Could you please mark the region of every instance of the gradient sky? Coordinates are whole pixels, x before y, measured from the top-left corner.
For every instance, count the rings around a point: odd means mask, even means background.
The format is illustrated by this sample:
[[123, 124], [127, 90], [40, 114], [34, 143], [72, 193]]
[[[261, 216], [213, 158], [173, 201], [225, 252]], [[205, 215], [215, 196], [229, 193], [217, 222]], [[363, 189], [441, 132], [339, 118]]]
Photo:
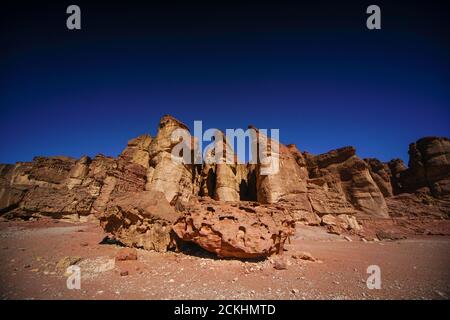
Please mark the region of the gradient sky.
[[[367, 1], [314, 1], [314, 5], [275, 1], [271, 4], [261, 1], [239, 4], [211, 1], [204, 3], [157, 1], [96, 2], [92, 1], [36, 1], [32, 4], [2, 5], [0, 25], [0, 164], [31, 160], [36, 155], [67, 155], [75, 157], [100, 153], [117, 156], [130, 138], [145, 133], [155, 134], [159, 118], [168, 113], [192, 127], [194, 120], [203, 120], [205, 128], [246, 128], [249, 123], [261, 128], [279, 128], [282, 143], [296, 143], [301, 150], [318, 153], [352, 144], [360, 157], [376, 157], [384, 161], [399, 157], [407, 161], [408, 144], [426, 135], [450, 136], [450, 11], [445, 1], [375, 1], [382, 9], [382, 30], [370, 31], [365, 28]], [[82, 31], [66, 30], [66, 6], [75, 3], [82, 8]]]

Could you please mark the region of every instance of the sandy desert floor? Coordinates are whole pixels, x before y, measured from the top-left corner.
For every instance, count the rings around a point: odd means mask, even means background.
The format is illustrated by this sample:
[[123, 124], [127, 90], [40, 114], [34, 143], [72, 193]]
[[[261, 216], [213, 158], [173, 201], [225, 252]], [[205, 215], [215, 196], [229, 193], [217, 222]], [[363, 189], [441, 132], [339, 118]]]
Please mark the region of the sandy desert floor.
[[[114, 257], [121, 247], [114, 244], [100, 244], [106, 235], [96, 223], [73, 223], [48, 219], [40, 219], [36, 221], [0, 221], [0, 298], [5, 299], [450, 299], [450, 236], [438, 235], [418, 235], [395, 241], [349, 241], [341, 236], [328, 234], [320, 227], [299, 226], [295, 235], [287, 246], [285, 255], [288, 259], [287, 270], [276, 270], [271, 260], [255, 261], [222, 260], [193, 247], [184, 253], [160, 253], [138, 250], [138, 261], [115, 262]], [[66, 257], [80, 257], [81, 289], [67, 289], [67, 275], [57, 268], [58, 261]], [[381, 289], [368, 289], [366, 283], [368, 265], [378, 265], [381, 269]], [[297, 251], [306, 251], [319, 260], [314, 262], [289, 258], [290, 254]]]

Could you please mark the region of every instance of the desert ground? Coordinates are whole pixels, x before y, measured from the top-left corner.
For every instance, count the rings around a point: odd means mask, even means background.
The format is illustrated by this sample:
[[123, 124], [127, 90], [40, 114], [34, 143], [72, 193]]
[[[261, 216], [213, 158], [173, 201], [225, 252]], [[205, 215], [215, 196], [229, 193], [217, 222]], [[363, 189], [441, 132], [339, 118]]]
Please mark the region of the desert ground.
[[[42, 218], [32, 221], [20, 221], [0, 220], [0, 299], [295, 299], [450, 299], [450, 236], [436, 232], [421, 234], [412, 231], [405, 239], [380, 241], [361, 239], [330, 234], [320, 227], [297, 225], [295, 234], [286, 246], [283, 257], [287, 269], [277, 270], [275, 257], [256, 261], [231, 259], [221, 259], [196, 247], [188, 247], [182, 252], [161, 253], [137, 249], [138, 259], [131, 261], [114, 261], [117, 254], [123, 247], [103, 241], [106, 235], [101, 227], [95, 222], [78, 223], [46, 218]], [[68, 260], [79, 265], [81, 272], [81, 286], [80, 290], [67, 288], [65, 269]], [[381, 289], [368, 289], [366, 282], [369, 275], [366, 268], [370, 265], [378, 265], [381, 270]], [[294, 259], [295, 252], [308, 252], [313, 259], [306, 257]], [[372, 223], [366, 222], [365, 226], [369, 231], [371, 226], [379, 227], [382, 222], [378, 221]], [[440, 228], [447, 227], [447, 221], [436, 222]]]

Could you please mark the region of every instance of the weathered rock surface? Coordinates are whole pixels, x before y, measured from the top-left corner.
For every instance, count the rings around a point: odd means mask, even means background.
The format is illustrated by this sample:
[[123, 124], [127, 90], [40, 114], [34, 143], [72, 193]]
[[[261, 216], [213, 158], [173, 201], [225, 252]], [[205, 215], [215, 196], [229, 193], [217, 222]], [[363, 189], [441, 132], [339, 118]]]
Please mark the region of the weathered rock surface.
[[131, 162], [136, 163], [146, 168], [149, 168], [149, 164], [150, 158], [149, 151], [150, 145], [152, 141], [151, 137], [146, 134], [138, 137], [129, 141], [127, 147], [123, 151], [120, 157], [126, 160]]
[[141, 191], [143, 192], [129, 193], [115, 199], [110, 202], [105, 212], [100, 218], [100, 222], [105, 231], [111, 233], [114, 237], [125, 245], [135, 247], [162, 252], [175, 247], [175, 238], [174, 240], [171, 226], [179, 216], [175, 210], [168, 202], [163, 193], [151, 191]]
[[25, 193], [25, 189], [18, 186], [12, 185], [10, 184], [15, 166], [13, 165], [6, 165], [0, 164], [0, 213], [7, 212], [16, 208], [19, 204], [23, 197]]
[[390, 177], [392, 185], [393, 195], [398, 194], [402, 192], [401, 173], [406, 170], [407, 170], [407, 168], [404, 163], [403, 160], [399, 159], [392, 159], [387, 163], [390, 171]]
[[[256, 139], [264, 136], [259, 130], [249, 127], [255, 132], [251, 140], [268, 158], [255, 164], [240, 164], [227, 141], [217, 140], [224, 148], [223, 163], [213, 163], [206, 160], [216, 157], [215, 151], [207, 151], [204, 164], [183, 163], [182, 159], [189, 155], [193, 157], [197, 141], [190, 136], [181, 154], [171, 157], [180, 140], [171, 136], [176, 131], [188, 132], [187, 126], [169, 115], [160, 119], [157, 136], [153, 138], [145, 134], [129, 141], [122, 153], [117, 157], [98, 155], [92, 158], [84, 156], [79, 159], [67, 157], [37, 157], [29, 162], [18, 162], [14, 165], [0, 165], [0, 214], [10, 218], [28, 218], [35, 215], [45, 215], [57, 218], [85, 219], [86, 215], [98, 218], [105, 229], [126, 245], [160, 251], [174, 248], [178, 240], [191, 241], [220, 256], [246, 258], [262, 257], [278, 252], [291, 232], [294, 223], [324, 226], [334, 233], [352, 232], [358, 234], [361, 230], [356, 218], [397, 217], [425, 217], [448, 219], [450, 212], [450, 140], [442, 137], [425, 137], [409, 146], [409, 168], [398, 158], [385, 163], [374, 158], [360, 159], [353, 147], [345, 147], [317, 155], [302, 152], [294, 145], [279, 144], [278, 150], [269, 138], [266, 142]], [[225, 163], [230, 158], [234, 161]]]
[[369, 170], [372, 177], [382, 193], [384, 197], [388, 197], [393, 196], [393, 185], [391, 179], [391, 171], [388, 164], [384, 163], [377, 159], [373, 158], [364, 159], [369, 166]]
[[402, 186], [404, 192], [413, 192], [421, 189], [425, 192], [429, 193], [435, 197], [443, 199], [450, 200], [450, 139], [442, 137], [425, 137], [409, 145], [409, 168], [400, 173], [400, 178]]
[[174, 224], [173, 229], [181, 240], [194, 242], [206, 250], [215, 253], [219, 256], [224, 257], [253, 258], [264, 257], [276, 253], [281, 253], [286, 240], [293, 233], [294, 221], [282, 211], [250, 205], [223, 203], [207, 200], [188, 205], [184, 211], [184, 215]]
[[166, 115], [160, 121], [157, 135], [150, 144], [149, 149], [150, 167], [147, 173], [147, 181], [146, 190], [158, 191], [163, 193], [168, 201], [172, 202], [178, 199], [185, 201], [189, 200], [193, 193], [194, 187], [192, 182], [196, 167], [192, 164], [184, 164], [180, 161], [174, 160], [171, 154], [174, 147], [181, 141], [172, 139], [172, 135], [175, 130], [188, 130], [187, 126], [170, 116]]
[[110, 199], [127, 192], [143, 190], [145, 183], [145, 168], [137, 164], [120, 159], [98, 155], [92, 160], [88, 157], [82, 157], [78, 161], [72, 158], [60, 157], [49, 158], [37, 157], [31, 162], [19, 163], [12, 167], [8, 167], [8, 173], [4, 175], [1, 184], [0, 201], [3, 211], [9, 211], [8, 216], [28, 217], [35, 214], [48, 215], [57, 218], [70, 215], [74, 218], [91, 214], [100, 215]]
[[278, 150], [275, 150], [272, 139], [266, 137], [256, 129], [254, 129], [257, 133], [255, 136], [256, 139], [266, 139], [267, 143], [260, 143], [265, 140], [259, 140], [255, 143], [265, 156], [266, 160], [257, 165], [256, 181], [257, 201], [263, 203], [275, 203], [281, 200], [294, 197], [298, 200], [302, 201], [305, 205], [305, 210], [310, 211], [310, 206], [307, 201], [307, 186], [306, 182], [308, 175], [306, 167], [298, 164], [303, 162], [303, 157], [294, 145], [286, 146], [278, 142]]
[[322, 217], [322, 224], [328, 228], [329, 232], [336, 234], [341, 234], [347, 231], [350, 231], [354, 233], [357, 233], [362, 230], [362, 228], [354, 216], [350, 216], [345, 214], [342, 214], [337, 216], [331, 215], [326, 215]]
[[450, 218], [450, 202], [448, 201], [437, 199], [429, 195], [423, 194], [412, 194], [404, 193], [386, 199], [389, 210], [390, 217], [419, 218], [433, 218], [446, 219]]
[[311, 192], [310, 197], [313, 208], [320, 215], [330, 213], [338, 214], [341, 213], [351, 214], [354, 209], [376, 216], [387, 216], [388, 212], [384, 197], [378, 186], [370, 174], [368, 164], [355, 155], [355, 149], [352, 147], [344, 147], [316, 156], [305, 153], [306, 160], [310, 177], [315, 179], [310, 181], [310, 188]]

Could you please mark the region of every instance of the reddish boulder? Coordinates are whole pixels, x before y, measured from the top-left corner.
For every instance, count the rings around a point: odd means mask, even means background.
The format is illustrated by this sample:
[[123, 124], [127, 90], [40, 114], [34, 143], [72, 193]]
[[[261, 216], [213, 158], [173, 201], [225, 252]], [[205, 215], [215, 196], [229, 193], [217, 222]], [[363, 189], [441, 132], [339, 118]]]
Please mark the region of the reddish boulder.
[[268, 256], [272, 254], [282, 252], [285, 241], [294, 231], [294, 221], [283, 212], [264, 207], [242, 206], [223, 203], [205, 199], [201, 202], [193, 203], [186, 206], [183, 216], [179, 218], [172, 227], [178, 237], [185, 241], [194, 242], [206, 250], [216, 254], [220, 257], [255, 258]]

